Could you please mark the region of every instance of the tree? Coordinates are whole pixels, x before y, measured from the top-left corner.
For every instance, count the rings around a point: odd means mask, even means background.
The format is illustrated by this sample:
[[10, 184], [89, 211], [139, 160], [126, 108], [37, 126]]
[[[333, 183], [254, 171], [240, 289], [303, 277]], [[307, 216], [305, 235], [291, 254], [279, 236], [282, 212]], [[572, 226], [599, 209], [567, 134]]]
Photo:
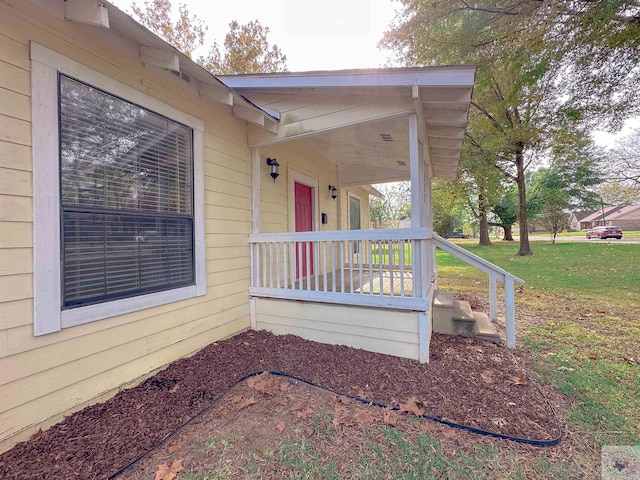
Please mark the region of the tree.
[[637, 129], [629, 135], [622, 139], [617, 146], [608, 152], [610, 171], [609, 179], [622, 187], [629, 188], [636, 193], [636, 197], [640, 195], [640, 129]]
[[513, 188], [509, 188], [499, 199], [499, 201], [491, 205], [491, 209], [495, 216], [495, 220], [489, 224], [501, 227], [504, 231], [504, 235], [503, 240], [508, 241], [513, 241], [512, 229], [518, 218], [518, 200], [517, 193]]
[[468, 219], [468, 214], [465, 202], [465, 197], [462, 193], [460, 182], [435, 178], [433, 182], [432, 187], [433, 230], [441, 236], [445, 236], [462, 228]]
[[394, 182], [375, 185], [375, 188], [384, 195], [384, 199], [373, 199], [370, 204], [370, 219], [376, 226], [381, 228], [391, 226], [398, 221], [411, 215], [411, 197], [410, 186], [408, 182]]
[[[443, 63], [479, 65], [472, 107], [470, 124], [477, 124], [476, 135], [468, 139], [480, 151], [492, 156], [498, 169], [518, 187], [519, 218], [521, 235], [518, 255], [531, 255], [527, 226], [526, 173], [530, 166], [549, 150], [556, 129], [567, 119], [592, 124], [605, 118], [613, 125], [639, 110], [640, 72], [637, 66], [640, 43], [637, 1], [594, 2], [569, 0], [554, 2], [527, 0], [515, 3], [503, 1], [489, 2], [401, 0], [404, 10], [380, 44], [397, 52], [397, 60], [407, 65], [428, 65]], [[598, 92], [595, 100], [590, 92]]]
[[[287, 70], [286, 57], [276, 44], [270, 46], [267, 37], [270, 30], [256, 20], [241, 26], [236, 20], [229, 23], [230, 29], [225, 38], [223, 50], [215, 41], [207, 56], [200, 56], [197, 61], [205, 68], [215, 74], [267, 73]], [[145, 0], [142, 9], [134, 2], [131, 7], [140, 22], [190, 58], [198, 48], [204, 45], [207, 28], [203, 21], [195, 15], [190, 14], [185, 4], [180, 4], [178, 18], [174, 23], [172, 19], [172, 7], [171, 0]]]
[[133, 12], [138, 18], [141, 23], [186, 55], [190, 57], [197, 48], [203, 45], [207, 28], [203, 21], [195, 15], [191, 16], [185, 4], [180, 4], [178, 8], [179, 12], [178, 18], [174, 23], [171, 19], [172, 9], [171, 0], [145, 0], [144, 5], [144, 9], [140, 7], [134, 2], [132, 5]]
[[207, 57], [200, 57], [198, 61], [208, 70], [216, 74], [225, 75], [243, 73], [266, 73], [287, 71], [286, 62], [286, 57], [276, 44], [270, 46], [267, 37], [270, 31], [268, 27], [264, 27], [256, 20], [243, 25], [234, 20], [229, 24], [230, 32], [226, 35], [224, 43], [224, 51], [220, 49], [219, 45], [215, 42]]
[[616, 181], [601, 184], [598, 192], [602, 199], [603, 203], [610, 205], [623, 206], [636, 204], [640, 203], [640, 188], [636, 187], [632, 185], [622, 184]]

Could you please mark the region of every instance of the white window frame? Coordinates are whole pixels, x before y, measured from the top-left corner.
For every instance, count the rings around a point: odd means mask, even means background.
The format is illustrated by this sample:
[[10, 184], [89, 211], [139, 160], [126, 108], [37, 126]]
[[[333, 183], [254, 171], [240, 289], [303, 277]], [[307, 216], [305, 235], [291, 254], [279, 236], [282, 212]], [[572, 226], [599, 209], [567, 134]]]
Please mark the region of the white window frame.
[[[34, 227], [34, 336], [48, 334], [66, 328], [186, 299], [206, 294], [206, 273], [204, 211], [204, 122], [134, 88], [124, 84], [38, 44], [31, 42], [32, 132]], [[58, 73], [65, 74], [181, 123], [193, 129], [193, 193], [195, 285], [64, 310], [62, 304], [60, 216], [59, 118]]]

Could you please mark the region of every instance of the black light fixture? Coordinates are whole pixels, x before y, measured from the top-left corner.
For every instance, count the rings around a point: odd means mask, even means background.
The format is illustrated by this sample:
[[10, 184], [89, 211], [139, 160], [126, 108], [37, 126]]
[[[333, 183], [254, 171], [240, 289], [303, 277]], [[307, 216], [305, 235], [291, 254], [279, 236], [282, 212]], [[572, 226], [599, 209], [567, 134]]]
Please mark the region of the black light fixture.
[[271, 167], [271, 169], [270, 176], [273, 178], [274, 182], [279, 175], [279, 164], [275, 158], [267, 158], [266, 161], [267, 165]]
[[331, 198], [335, 200], [337, 197], [337, 190], [335, 186], [331, 185], [329, 185], [328, 188], [330, 192]]

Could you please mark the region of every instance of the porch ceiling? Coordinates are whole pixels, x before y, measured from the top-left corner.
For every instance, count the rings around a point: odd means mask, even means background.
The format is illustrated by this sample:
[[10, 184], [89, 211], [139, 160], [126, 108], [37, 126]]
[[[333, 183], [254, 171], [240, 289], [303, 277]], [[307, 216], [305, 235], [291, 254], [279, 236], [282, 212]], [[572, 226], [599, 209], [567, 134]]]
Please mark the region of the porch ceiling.
[[280, 113], [280, 122], [276, 133], [253, 128], [250, 133], [250, 145], [258, 147], [291, 141], [303, 141], [339, 165], [342, 185], [355, 185], [404, 180], [410, 178], [409, 161], [409, 115], [415, 113], [425, 121], [422, 125], [426, 147], [426, 160], [431, 162], [433, 177], [455, 178], [465, 132], [475, 75], [475, 67], [426, 67], [422, 68], [227, 76], [219, 77], [223, 82], [266, 110]]

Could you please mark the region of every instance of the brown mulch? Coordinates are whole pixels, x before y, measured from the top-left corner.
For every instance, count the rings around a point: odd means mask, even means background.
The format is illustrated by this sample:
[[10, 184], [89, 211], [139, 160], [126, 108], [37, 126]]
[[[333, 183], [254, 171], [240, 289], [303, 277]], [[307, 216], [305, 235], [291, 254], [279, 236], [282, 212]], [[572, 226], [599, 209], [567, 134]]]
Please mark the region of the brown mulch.
[[550, 439], [558, 435], [558, 422], [538, 387], [555, 398], [556, 394], [546, 386], [536, 386], [529, 374], [529, 361], [525, 353], [469, 338], [434, 334], [432, 338], [430, 363], [426, 364], [351, 348], [309, 342], [293, 335], [275, 336], [266, 332], [249, 331], [210, 345], [190, 358], [179, 360], [138, 386], [122, 392], [107, 402], [89, 407], [68, 417], [36, 438], [18, 445], [0, 456], [0, 479], [96, 479], [107, 478], [222, 396], [242, 376], [252, 371], [275, 370], [301, 377], [331, 390], [359, 396], [389, 405], [397, 406], [412, 397], [419, 399], [427, 414], [480, 428], [520, 437]]

